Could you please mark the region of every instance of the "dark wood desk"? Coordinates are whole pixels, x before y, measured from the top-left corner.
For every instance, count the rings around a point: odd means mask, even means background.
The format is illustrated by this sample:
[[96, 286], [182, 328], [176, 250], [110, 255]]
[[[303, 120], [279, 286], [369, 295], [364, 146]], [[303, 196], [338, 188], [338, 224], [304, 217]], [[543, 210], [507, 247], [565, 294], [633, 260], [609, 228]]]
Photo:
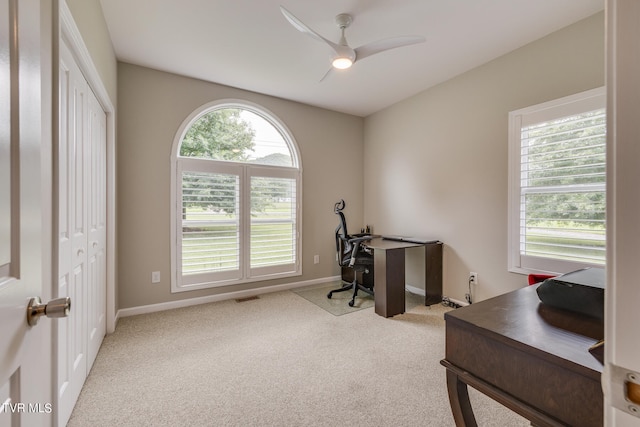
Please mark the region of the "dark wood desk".
[[442, 250], [443, 244], [439, 242], [427, 243], [413, 243], [375, 238], [364, 243], [373, 250], [374, 258], [374, 286], [375, 312], [384, 317], [391, 317], [405, 312], [405, 249], [425, 246], [425, 305], [430, 305], [438, 303], [442, 300]]
[[446, 358], [440, 363], [447, 368], [447, 384], [453, 415], [457, 426], [477, 426], [469, 400], [467, 384], [530, 420], [537, 426], [575, 426], [586, 427], [603, 425], [603, 395], [600, 382], [603, 365], [587, 350], [604, 336], [604, 324], [596, 319], [551, 308], [540, 303], [534, 285], [446, 313]]

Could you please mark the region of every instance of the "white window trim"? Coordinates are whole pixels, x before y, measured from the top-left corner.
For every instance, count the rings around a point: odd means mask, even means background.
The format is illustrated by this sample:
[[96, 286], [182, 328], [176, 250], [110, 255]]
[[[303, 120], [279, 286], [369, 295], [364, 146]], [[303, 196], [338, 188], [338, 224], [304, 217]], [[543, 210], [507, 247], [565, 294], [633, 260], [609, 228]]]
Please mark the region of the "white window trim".
[[[283, 122], [274, 114], [265, 108], [249, 101], [234, 99], [224, 99], [207, 103], [194, 110], [182, 123], [177, 131], [171, 148], [170, 159], [171, 176], [170, 191], [170, 231], [171, 273], [171, 293], [175, 293], [201, 289], [255, 282], [302, 275], [302, 175], [302, 169], [300, 153], [298, 146], [291, 132]], [[291, 177], [294, 173], [297, 179], [296, 220], [296, 261], [294, 271], [281, 272], [276, 269], [263, 268], [262, 274], [258, 275], [249, 270], [248, 266], [241, 272], [241, 276], [212, 282], [185, 284], [181, 282], [181, 268], [178, 264], [178, 244], [177, 221], [181, 214], [181, 208], [178, 198], [178, 186], [181, 181], [181, 171], [178, 162], [178, 151], [184, 135], [194, 122], [212, 109], [237, 108], [250, 111], [262, 117], [277, 128], [286, 139], [291, 150], [293, 166], [289, 168], [284, 167], [274, 168], [267, 165], [253, 165], [253, 169], [274, 169], [275, 173], [281, 176]], [[239, 166], [244, 170], [242, 172], [247, 178], [251, 178], [243, 163], [226, 162], [232, 167]], [[244, 244], [243, 250], [248, 251]]]
[[545, 120], [577, 114], [606, 107], [606, 91], [604, 87], [590, 90], [540, 104], [509, 112], [508, 178], [508, 271], [523, 274], [539, 273], [546, 274], [561, 274], [593, 265], [584, 263], [531, 256], [520, 256], [520, 200], [521, 195], [520, 180], [521, 131], [522, 127], [541, 122]]

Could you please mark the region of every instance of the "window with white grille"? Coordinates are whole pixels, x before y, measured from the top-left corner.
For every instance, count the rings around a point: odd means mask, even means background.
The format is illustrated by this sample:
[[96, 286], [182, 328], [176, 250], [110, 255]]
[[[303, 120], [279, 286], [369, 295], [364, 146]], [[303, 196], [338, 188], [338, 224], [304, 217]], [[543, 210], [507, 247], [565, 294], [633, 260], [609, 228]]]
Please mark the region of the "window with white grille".
[[284, 277], [301, 274], [300, 251], [300, 203], [301, 175], [296, 145], [287, 128], [271, 114], [258, 106], [242, 102], [211, 103], [196, 112], [186, 120], [178, 134], [173, 155], [174, 180], [172, 193], [175, 209], [172, 217], [174, 246], [172, 253], [173, 269], [172, 288], [174, 292]]
[[587, 266], [603, 266], [605, 262], [605, 212], [606, 118], [604, 89], [600, 88], [509, 113], [509, 156], [510, 168], [509, 187], [509, 267], [511, 271], [527, 273], [532, 272], [562, 273]]

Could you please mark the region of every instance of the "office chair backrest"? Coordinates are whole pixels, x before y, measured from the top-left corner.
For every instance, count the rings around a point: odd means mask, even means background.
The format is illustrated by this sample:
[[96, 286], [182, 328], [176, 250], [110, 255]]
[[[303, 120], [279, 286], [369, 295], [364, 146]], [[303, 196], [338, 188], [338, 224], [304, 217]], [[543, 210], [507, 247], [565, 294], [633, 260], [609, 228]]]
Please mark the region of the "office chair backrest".
[[345, 206], [344, 200], [341, 200], [334, 205], [334, 212], [339, 216], [340, 220], [339, 224], [335, 230], [336, 248], [338, 255], [338, 261], [341, 266], [348, 262], [345, 256], [351, 253], [352, 249], [352, 245], [349, 241], [350, 237], [347, 230], [347, 226], [345, 217], [342, 211]]
[[358, 272], [362, 278], [373, 266], [373, 258], [370, 252], [361, 246], [363, 241], [371, 239], [371, 236], [360, 234], [352, 236], [348, 234], [345, 217], [342, 211], [345, 207], [345, 200], [341, 200], [334, 205], [334, 212], [338, 215], [340, 220], [338, 225], [335, 230], [336, 250], [337, 260], [340, 267], [344, 270], [346, 268], [350, 269], [353, 273], [352, 281], [338, 289], [334, 289], [328, 293], [327, 298], [331, 298], [333, 293], [353, 290], [353, 295], [348, 305], [352, 307], [359, 290], [373, 296], [373, 285], [366, 285], [363, 283], [358, 283]]
[[342, 233], [341, 233], [344, 237], [348, 237], [349, 235], [348, 234], [346, 220], [344, 215], [342, 211], [345, 207], [345, 203], [342, 199], [334, 205], [334, 212], [339, 215], [340, 219], [340, 222], [336, 230], [337, 232], [341, 227], [342, 229]]

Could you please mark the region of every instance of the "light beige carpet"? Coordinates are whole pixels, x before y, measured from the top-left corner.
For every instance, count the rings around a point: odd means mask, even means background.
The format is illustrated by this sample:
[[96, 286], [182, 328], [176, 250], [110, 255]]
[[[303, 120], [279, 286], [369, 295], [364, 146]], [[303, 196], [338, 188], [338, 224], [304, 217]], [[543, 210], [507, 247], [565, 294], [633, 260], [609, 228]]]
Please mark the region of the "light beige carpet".
[[[70, 420], [69, 426], [428, 426], [454, 426], [447, 396], [444, 368], [438, 364], [444, 355], [444, 307], [417, 305], [401, 315], [386, 320], [367, 308], [344, 316], [335, 316], [293, 292], [287, 291], [265, 295], [246, 302], [227, 301], [120, 319], [115, 333], [106, 337]], [[470, 390], [479, 426], [529, 426], [528, 422], [484, 396]]]

